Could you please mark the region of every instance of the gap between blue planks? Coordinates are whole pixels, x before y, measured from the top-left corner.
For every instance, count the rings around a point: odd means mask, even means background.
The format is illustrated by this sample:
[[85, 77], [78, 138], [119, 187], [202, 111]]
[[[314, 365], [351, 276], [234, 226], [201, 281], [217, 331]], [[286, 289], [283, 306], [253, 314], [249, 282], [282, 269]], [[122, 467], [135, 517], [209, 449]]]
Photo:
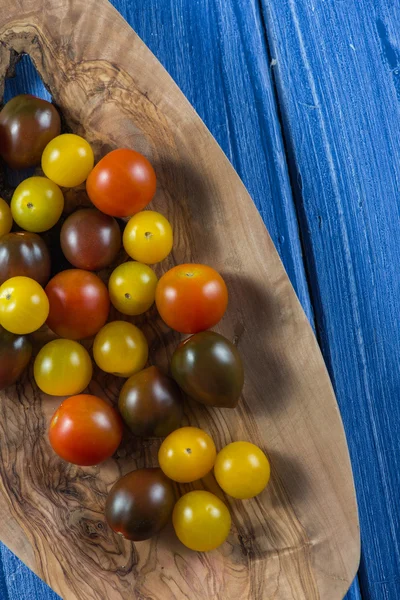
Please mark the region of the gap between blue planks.
[[[270, 57], [258, 1], [232, 0], [155, 0], [145, 8], [128, 0], [114, 0], [113, 4], [124, 16], [165, 66], [194, 106], [222, 147], [246, 184], [267, 226], [308, 317], [313, 325], [313, 315], [303, 263], [296, 211], [291, 191], [275, 98], [270, 72]], [[8, 551], [2, 547], [2, 561], [5, 577], [0, 583], [0, 591], [8, 590], [9, 600], [31, 598], [49, 600], [57, 597]], [[15, 80], [7, 83], [7, 93], [11, 96], [26, 90], [46, 98], [46, 92], [29, 60], [25, 58], [17, 67], [18, 75]], [[357, 581], [348, 596], [349, 600], [360, 600]]]

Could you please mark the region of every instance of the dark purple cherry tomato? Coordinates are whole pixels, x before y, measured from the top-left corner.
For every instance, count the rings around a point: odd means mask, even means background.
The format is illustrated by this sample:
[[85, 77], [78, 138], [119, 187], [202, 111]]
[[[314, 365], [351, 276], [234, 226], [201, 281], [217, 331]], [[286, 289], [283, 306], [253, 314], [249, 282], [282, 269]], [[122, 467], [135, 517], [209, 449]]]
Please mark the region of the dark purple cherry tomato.
[[166, 524], [170, 518], [175, 502], [175, 496], [173, 484], [163, 473], [160, 468], [144, 468], [129, 473], [116, 482], [112, 488], [107, 498], [105, 511], [107, 522], [114, 531], [121, 534], [126, 538], [133, 541], [140, 541], [148, 539], [157, 534]]
[[20, 376], [27, 366], [31, 357], [32, 351], [32, 346], [28, 338], [24, 336], [11, 333], [0, 326], [0, 390], [12, 385]]
[[40, 163], [42, 153], [47, 144], [55, 137], [59, 135], [61, 130], [61, 124], [60, 117], [55, 107], [49, 102], [31, 95], [23, 94], [12, 98], [3, 108], [0, 113], [0, 153], [2, 157], [9, 166], [16, 169], [35, 166]]
[[26, 232], [8, 233], [0, 239], [0, 285], [10, 278], [17, 276], [25, 276], [35, 280], [43, 286], [49, 281], [51, 265], [49, 252], [47, 246], [40, 236], [34, 233]]
[[230, 341], [218, 333], [210, 331], [205, 331], [192, 336], [179, 345], [172, 356], [171, 365], [171, 374], [182, 390], [192, 398], [203, 404], [220, 407], [233, 408], [237, 405], [244, 383], [244, 374], [242, 362], [237, 349]]
[[114, 261], [121, 247], [121, 233], [117, 222], [113, 217], [106, 215], [95, 209], [81, 209], [69, 216], [64, 223], [61, 230], [61, 245], [64, 255], [71, 264], [78, 268], [92, 271], [99, 270], [108, 266]]
[[165, 375], [154, 365], [131, 376], [124, 385], [119, 396], [119, 409], [124, 420], [135, 435], [146, 437], [165, 437], [180, 426], [183, 414], [182, 399], [181, 391], [173, 379]]

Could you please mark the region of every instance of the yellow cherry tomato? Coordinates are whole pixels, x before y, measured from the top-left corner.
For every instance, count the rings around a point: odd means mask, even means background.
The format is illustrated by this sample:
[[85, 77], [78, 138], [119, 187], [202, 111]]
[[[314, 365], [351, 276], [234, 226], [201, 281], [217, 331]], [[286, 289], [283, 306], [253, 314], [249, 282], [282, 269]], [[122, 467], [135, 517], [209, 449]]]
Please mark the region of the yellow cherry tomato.
[[229, 534], [231, 526], [231, 518], [229, 510], [223, 502], [213, 494], [207, 491], [199, 490], [187, 493], [179, 499], [174, 508], [172, 518], [174, 529], [179, 540], [187, 547], [192, 550], [200, 552], [209, 551], [215, 549], [225, 541]]
[[46, 231], [55, 225], [61, 216], [64, 206], [64, 199], [63, 194], [57, 184], [45, 177], [33, 176], [22, 181], [15, 190], [11, 202], [11, 211], [15, 222], [23, 229], [30, 232], [40, 233]]
[[109, 280], [109, 292], [111, 301], [115, 308], [124, 314], [132, 316], [141, 314], [147, 311], [153, 305], [155, 298], [155, 292], [158, 280], [153, 270], [148, 266], [137, 262], [129, 261], [118, 266], [112, 273]]
[[214, 467], [214, 472], [217, 482], [225, 493], [237, 499], [246, 499], [251, 498], [259, 494], [266, 486], [270, 478], [270, 465], [266, 456], [262, 450], [254, 444], [244, 441], [237, 441], [229, 444], [220, 451], [217, 456]]
[[0, 198], [0, 238], [10, 232], [12, 227], [13, 221], [11, 210], [7, 203], [4, 199]]
[[4, 328], [13, 333], [22, 335], [31, 333], [41, 327], [46, 321], [49, 311], [49, 301], [42, 287], [34, 280], [30, 278], [22, 276], [16, 276], [3, 283], [0, 287], [0, 323]]
[[160, 466], [166, 476], [175, 481], [182, 483], [187, 483], [200, 479], [210, 472], [214, 464], [216, 456], [216, 450], [215, 445], [212, 439], [207, 433], [200, 429], [195, 427], [184, 427], [176, 430], [169, 435], [163, 442], [159, 450], [158, 458]]
[[107, 324], [98, 332], [95, 338], [93, 348], [93, 354], [95, 362], [103, 371], [123, 377], [129, 377], [144, 368], [148, 358], [148, 343], [142, 331], [132, 324], [124, 321], [115, 321]]
[[93, 151], [89, 143], [83, 138], [74, 134], [63, 134], [56, 137], [48, 143], [43, 152], [42, 157], [42, 169], [46, 176], [60, 186], [65, 187], [74, 187], [79, 185], [86, 180], [94, 165], [94, 156]]
[[133, 216], [128, 222], [125, 228], [123, 236], [123, 244], [126, 252], [133, 259], [146, 264], [154, 264], [165, 259], [171, 251], [173, 244], [173, 235], [172, 228], [168, 220], [161, 214], [157, 212], [148, 210], [140, 212]]
[[56, 339], [46, 344], [39, 352], [34, 363], [34, 377], [37, 385], [44, 393], [57, 396], [72, 395], [80, 394], [88, 385], [92, 377], [92, 363], [89, 355], [86, 349], [76, 341], [64, 339]]

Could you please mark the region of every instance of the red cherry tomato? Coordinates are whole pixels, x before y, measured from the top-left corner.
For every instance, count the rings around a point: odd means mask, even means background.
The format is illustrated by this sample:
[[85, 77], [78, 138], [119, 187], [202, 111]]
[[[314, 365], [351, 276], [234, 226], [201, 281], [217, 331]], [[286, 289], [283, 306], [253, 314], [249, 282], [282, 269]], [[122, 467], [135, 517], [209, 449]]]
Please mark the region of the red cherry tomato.
[[123, 430], [122, 420], [115, 410], [100, 398], [92, 395], [83, 394], [70, 397], [61, 404], [54, 414], [50, 424], [49, 435], [50, 444], [55, 452], [66, 461], [82, 466], [97, 465], [114, 454], [121, 441]]
[[109, 153], [101, 159], [88, 176], [86, 184], [86, 188], [90, 199], [96, 207], [104, 213], [116, 217], [125, 217], [130, 216], [142, 210], [152, 199], [156, 190], [156, 177], [153, 167], [145, 157], [136, 151], [128, 149], [118, 149]]
[[209, 266], [197, 264], [183, 264], [173, 268], [163, 275], [159, 281], [156, 291], [156, 305], [161, 317], [168, 326], [180, 332], [191, 334], [206, 330], [217, 324], [225, 313], [228, 301], [228, 293], [226, 285], [219, 273]]
[[73, 340], [77, 340], [93, 336], [103, 327], [108, 317], [110, 303], [107, 288], [98, 276], [90, 272], [78, 269], [71, 269], [59, 273], [49, 281], [45, 289], [50, 305], [50, 309], [47, 324], [51, 330], [61, 337]]

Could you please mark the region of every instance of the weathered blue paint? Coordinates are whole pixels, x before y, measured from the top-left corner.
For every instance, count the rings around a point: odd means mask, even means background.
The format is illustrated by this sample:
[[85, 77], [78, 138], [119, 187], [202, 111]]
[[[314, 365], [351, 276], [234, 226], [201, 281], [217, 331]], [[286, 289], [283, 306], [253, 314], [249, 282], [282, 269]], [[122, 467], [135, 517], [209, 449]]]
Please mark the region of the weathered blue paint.
[[318, 336], [334, 383], [349, 442], [359, 503], [362, 541], [362, 557], [359, 578], [362, 597], [374, 600], [394, 600], [400, 597], [400, 513], [398, 501], [400, 493], [400, 371], [399, 367], [400, 333], [397, 325], [400, 306], [399, 244], [400, 124], [399, 84], [400, 56], [400, 4], [391, 0], [349, 0], [345, 2], [310, 0], [262, 0], [268, 39], [272, 54], [277, 61], [274, 71], [296, 207], [299, 219]]

